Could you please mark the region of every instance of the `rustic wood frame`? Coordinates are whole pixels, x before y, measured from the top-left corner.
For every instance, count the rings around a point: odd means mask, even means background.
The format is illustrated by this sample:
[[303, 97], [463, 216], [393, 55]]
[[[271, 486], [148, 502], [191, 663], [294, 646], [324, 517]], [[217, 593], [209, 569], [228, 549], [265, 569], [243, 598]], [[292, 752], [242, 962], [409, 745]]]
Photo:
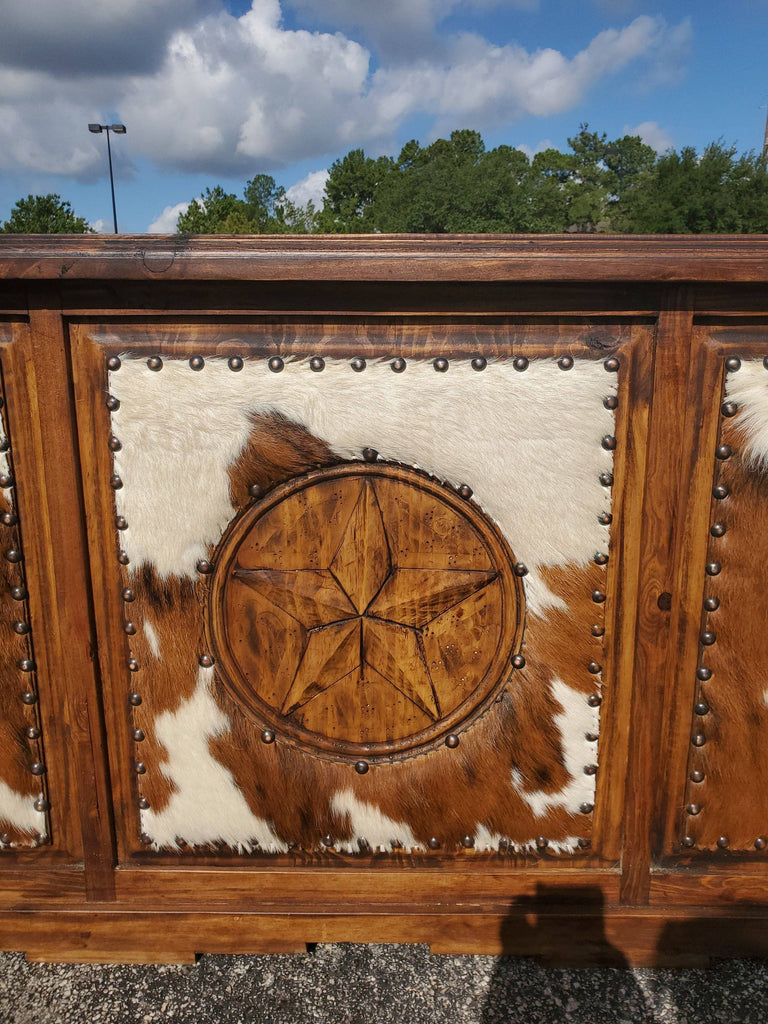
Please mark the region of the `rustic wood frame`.
[[[699, 964], [711, 955], [768, 955], [767, 854], [692, 853], [680, 847], [680, 817], [687, 756], [711, 481], [711, 459], [725, 356], [768, 354], [768, 238], [379, 237], [291, 238], [8, 237], [0, 239], [0, 351], [18, 486], [52, 807], [50, 844], [0, 854], [0, 945], [41, 959], [183, 961], [200, 952], [289, 951], [315, 941], [421, 941], [438, 951], [530, 953], [563, 961]], [[104, 389], [102, 349], [97, 368], [91, 337], [104, 328], [128, 324], [136, 334], [164, 325], [181, 353], [188, 324], [208, 324], [211, 330], [285, 322], [399, 323], [412, 332], [414, 351], [427, 352], [428, 325], [519, 323], [521, 339], [564, 332], [569, 355], [575, 325], [601, 346], [607, 328], [620, 331], [630, 364], [617, 435], [624, 462], [620, 573], [609, 578], [614, 630], [621, 638], [616, 688], [605, 708], [600, 758], [611, 784], [601, 789], [595, 822], [623, 823], [622, 841], [569, 863], [475, 854], [467, 862], [434, 856], [371, 869], [371, 861], [275, 862], [268, 868], [197, 856], [193, 863], [133, 853], [116, 833], [113, 812], [125, 798], [113, 745], [110, 762], [106, 734], [116, 713], [102, 707], [110, 659], [98, 642], [118, 621], [99, 562], [115, 541], [98, 512], [105, 455], [92, 452], [88, 437], [106, 428], [105, 407], [92, 399]]]

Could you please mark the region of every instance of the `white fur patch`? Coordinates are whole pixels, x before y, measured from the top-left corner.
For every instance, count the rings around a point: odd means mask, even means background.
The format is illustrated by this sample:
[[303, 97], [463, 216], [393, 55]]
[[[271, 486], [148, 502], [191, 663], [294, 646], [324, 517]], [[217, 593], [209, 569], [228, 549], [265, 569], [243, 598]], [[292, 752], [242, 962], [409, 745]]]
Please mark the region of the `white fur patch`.
[[7, 822], [15, 828], [32, 833], [46, 835], [47, 831], [45, 813], [36, 811], [34, 807], [34, 798], [15, 792], [4, 782], [0, 781], [0, 820]]
[[[424, 846], [417, 842], [411, 829], [406, 823], [397, 822], [385, 815], [375, 805], [359, 800], [350, 789], [335, 792], [329, 805], [336, 814], [348, 816], [350, 827], [356, 837], [365, 839], [372, 850], [391, 851], [393, 842], [397, 842], [405, 851], [424, 850]], [[357, 842], [342, 845], [347, 852], [358, 852]]]
[[560, 735], [565, 767], [571, 777], [567, 785], [555, 793], [526, 790], [524, 778], [518, 769], [513, 769], [511, 776], [513, 786], [537, 817], [544, 817], [552, 808], [563, 808], [576, 814], [581, 803], [594, 803], [596, 776], [584, 774], [584, 767], [589, 764], [597, 764], [597, 752], [596, 743], [585, 740], [587, 732], [598, 733], [599, 711], [589, 705], [585, 695], [556, 678], [552, 684], [552, 694], [562, 710], [553, 716], [553, 722]]
[[144, 634], [152, 654], [155, 659], [159, 660], [161, 656], [161, 651], [159, 638], [152, 622], [149, 618], [144, 620], [143, 627]]
[[768, 373], [761, 360], [743, 360], [739, 371], [727, 373], [725, 391], [727, 397], [740, 406], [739, 425], [745, 432], [747, 443], [744, 454], [746, 461], [761, 470], [768, 470]]
[[280, 374], [269, 371], [266, 359], [247, 360], [241, 372], [232, 372], [223, 359], [208, 359], [202, 371], [192, 371], [186, 360], [166, 360], [161, 371], [150, 371], [145, 361], [123, 355], [121, 369], [110, 374], [110, 390], [122, 404], [112, 415], [113, 431], [123, 444], [113, 463], [125, 486], [116, 492], [117, 510], [129, 523], [121, 538], [134, 570], [150, 563], [160, 575], [195, 576], [195, 564], [218, 539], [233, 515], [227, 471], [247, 443], [251, 414], [280, 413], [325, 441], [340, 458], [359, 459], [364, 447], [375, 447], [383, 460], [415, 465], [454, 485], [469, 484], [477, 501], [499, 525], [519, 560], [527, 564], [526, 593], [531, 611], [541, 613], [557, 602], [538, 575], [538, 567], [572, 563], [586, 564], [596, 550], [606, 550], [609, 535], [596, 516], [610, 508], [610, 492], [599, 483], [599, 474], [612, 468], [612, 455], [601, 447], [601, 437], [613, 432], [613, 416], [601, 400], [615, 389], [615, 375], [606, 373], [601, 361], [576, 360], [571, 371], [562, 371], [554, 360], [532, 360], [526, 372], [515, 371], [510, 360], [490, 361], [484, 372], [473, 371], [468, 360], [453, 361], [447, 373], [436, 373], [430, 360], [410, 360], [404, 373], [394, 374], [388, 361], [372, 361], [364, 372], [354, 373], [347, 360], [328, 359], [323, 373], [312, 372], [307, 360], [288, 361]]
[[190, 845], [205, 845], [221, 841], [248, 853], [256, 844], [266, 852], [283, 852], [288, 848], [274, 833], [267, 822], [253, 815], [229, 771], [212, 757], [208, 741], [229, 731], [229, 721], [213, 700], [209, 690], [214, 668], [199, 668], [196, 692], [175, 711], [162, 713], [153, 724], [157, 738], [167, 748], [168, 760], [160, 765], [160, 770], [176, 788], [165, 809], [158, 813], [148, 810], [141, 812], [142, 828], [151, 838], [155, 847], [177, 847], [177, 837], [183, 837]]
[[[496, 833], [492, 833], [483, 825], [479, 825], [476, 830], [474, 838], [474, 848], [480, 852], [498, 852], [500, 843], [505, 842], [507, 850], [521, 854], [534, 853], [538, 852], [535, 839], [522, 843], [513, 843]], [[551, 852], [574, 852], [578, 847], [578, 839], [574, 837], [566, 837], [561, 840], [549, 840], [547, 849]]]
[[[0, 474], [6, 475], [10, 474], [10, 467], [7, 452], [0, 452]], [[10, 509], [13, 510], [13, 499], [14, 491], [12, 487], [4, 491], [4, 496]], [[5, 442], [7, 438], [5, 429], [4, 416], [0, 412], [0, 443]]]

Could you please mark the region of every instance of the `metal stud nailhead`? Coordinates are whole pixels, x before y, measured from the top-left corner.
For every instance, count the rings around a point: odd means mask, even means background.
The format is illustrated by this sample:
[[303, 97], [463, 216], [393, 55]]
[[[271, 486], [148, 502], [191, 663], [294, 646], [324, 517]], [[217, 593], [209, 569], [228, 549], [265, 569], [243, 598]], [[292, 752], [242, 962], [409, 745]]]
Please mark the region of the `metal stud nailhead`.
[[327, 835], [321, 840], [323, 845], [328, 848], [332, 848], [334, 844], [333, 836]]
[[17, 563], [21, 562], [22, 558], [22, 553], [17, 549], [8, 549], [4, 554], [4, 556], [8, 562], [13, 563]]
[[13, 628], [15, 632], [19, 635], [27, 635], [30, 631], [30, 627], [28, 623], [21, 621], [17, 621], [13, 623]]
[[692, 744], [696, 747], [703, 747], [706, 743], [706, 735], [698, 733], [693, 736], [692, 740]]
[[196, 568], [198, 572], [203, 575], [207, 575], [213, 572], [213, 567], [212, 563], [207, 560], [199, 560], [196, 564]]
[[110, 356], [107, 361], [107, 366], [109, 370], [115, 371], [120, 369], [121, 365], [121, 359], [117, 356]]
[[366, 360], [361, 357], [357, 357], [351, 361], [351, 368], [356, 372], [361, 372], [365, 370], [366, 366]]
[[528, 575], [528, 570], [526, 565], [522, 563], [516, 563], [514, 566], [514, 574], [519, 577], [523, 577]]
[[124, 588], [121, 595], [124, 602], [133, 602], [135, 599], [135, 595], [132, 589], [128, 588]]
[[135, 635], [136, 631], [136, 625], [132, 622], [129, 621], [124, 624], [124, 632], [128, 635]]
[[33, 762], [30, 766], [30, 771], [32, 775], [36, 776], [40, 776], [44, 774], [46, 770], [44, 764], [40, 762]]
[[601, 473], [599, 478], [601, 485], [605, 487], [609, 487], [613, 485], [614, 481], [613, 474], [609, 473]]
[[36, 704], [38, 698], [36, 694], [32, 691], [25, 691], [20, 698], [25, 705], [30, 706]]
[[436, 371], [441, 373], [446, 372], [449, 368], [449, 362], [445, 357], [441, 357], [433, 360], [433, 367]]
[[122, 565], [128, 565], [130, 562], [129, 558], [127, 554], [124, 550], [120, 550], [118, 554], [117, 559], [118, 563]]
[[617, 409], [618, 405], [618, 398], [614, 395], [609, 395], [604, 398], [603, 403], [604, 407], [609, 410], [613, 411]]
[[617, 372], [619, 368], [619, 359], [615, 357], [611, 357], [604, 361], [604, 367], [606, 371], [611, 372]]
[[738, 407], [736, 403], [730, 401], [724, 402], [721, 406], [721, 414], [725, 417], [729, 418], [734, 416], [738, 411]]
[[137, 660], [132, 658], [127, 661], [127, 667], [130, 672], [137, 672], [139, 669], [139, 664]]
[[194, 356], [189, 359], [189, 365], [192, 370], [199, 371], [203, 369], [205, 365], [204, 357], [199, 356]]
[[598, 565], [602, 566], [608, 563], [609, 557], [607, 553], [597, 552], [594, 556], [594, 562]]
[[268, 369], [274, 373], [280, 373], [284, 368], [284, 362], [282, 358], [278, 356], [272, 356], [268, 361]]
[[472, 497], [473, 493], [472, 489], [466, 484], [462, 484], [458, 489], [458, 494], [463, 498], [468, 500]]
[[12, 475], [8, 473], [0, 474], [0, 488], [9, 488], [14, 485], [14, 481]]
[[123, 482], [119, 475], [114, 474], [110, 478], [110, 486], [115, 490], [120, 490], [123, 486]]
[[462, 847], [466, 849], [473, 848], [475, 843], [474, 837], [467, 835], [462, 838], [461, 843]]
[[598, 694], [591, 694], [587, 699], [588, 705], [593, 708], [598, 707], [602, 704], [602, 697]]
[[720, 599], [714, 596], [710, 596], [704, 599], [703, 605], [704, 609], [708, 611], [714, 611], [718, 609], [720, 604]]
[[147, 361], [147, 365], [150, 369], [154, 371], [158, 371], [162, 369], [163, 365], [163, 360], [158, 356], [152, 356]]
[[406, 368], [407, 364], [405, 359], [398, 357], [392, 361], [390, 365], [392, 370], [396, 373], [402, 373]]
[[766, 839], [762, 837], [760, 837], [755, 840], [754, 845], [756, 849], [761, 850], [765, 849], [766, 845], [768, 845]]
[[116, 529], [121, 531], [128, 529], [128, 524], [126, 519], [122, 516], [117, 516], [115, 520], [115, 525]]
[[736, 357], [731, 357], [725, 360], [725, 365], [728, 370], [734, 372], [739, 370], [741, 366], [741, 360]]
[[139, 761], [134, 763], [134, 771], [138, 774], [146, 774], [146, 766], [143, 762]]
[[368, 447], [364, 449], [362, 453], [364, 461], [371, 463], [376, 462], [378, 458], [378, 450]]
[[548, 839], [540, 835], [536, 840], [536, 844], [537, 848], [541, 849], [545, 849], [548, 845]]
[[26, 737], [31, 740], [35, 740], [39, 738], [41, 734], [39, 728], [35, 726], [30, 726], [26, 728], [25, 733]]
[[482, 356], [475, 356], [471, 361], [471, 365], [474, 370], [479, 372], [484, 370], [487, 365], [487, 360]]
[[204, 654], [199, 657], [198, 662], [201, 667], [209, 668], [213, 666], [214, 662], [213, 657], [209, 654]]
[[707, 631], [701, 634], [700, 641], [703, 645], [708, 646], [713, 645], [716, 641], [716, 636], [713, 632]]
[[139, 839], [142, 845], [148, 846], [152, 844], [152, 838], [146, 833], [140, 833]]
[[228, 359], [228, 366], [231, 371], [235, 372], [239, 372], [243, 367], [243, 359], [238, 356], [233, 356]]
[[727, 836], [720, 836], [717, 840], [717, 846], [722, 849], [728, 848], [729, 844], [729, 840]]
[[601, 444], [603, 448], [608, 451], [612, 451], [616, 449], [617, 443], [616, 438], [611, 435], [607, 435], [602, 438]]
[[15, 513], [9, 512], [5, 512], [0, 515], [0, 521], [3, 525], [11, 527], [17, 525], [18, 521], [18, 518]]
[[147, 798], [142, 796], [138, 800], [138, 807], [142, 810], [146, 810], [150, 808], [150, 804]]
[[706, 573], [711, 576], [716, 576], [720, 573], [722, 568], [721, 564], [716, 562], [711, 562], [706, 567]]
[[718, 500], [722, 500], [729, 496], [729, 489], [724, 485], [716, 485], [713, 489], [712, 493], [714, 498]]
[[41, 813], [47, 812], [50, 808], [50, 804], [46, 799], [42, 798], [37, 798], [34, 803], [33, 806], [35, 810]]
[[33, 661], [25, 658], [26, 659], [22, 659], [18, 662], [18, 666], [21, 671], [27, 673], [35, 671], [35, 665]]
[[[592, 594], [592, 601], [599, 604], [606, 602], [606, 594], [599, 590], [595, 590]], [[602, 562], [597, 564], [603, 564]]]
[[594, 624], [591, 628], [591, 634], [595, 637], [602, 637], [605, 632], [604, 626], [598, 624]]
[[691, 848], [695, 845], [695, 841], [693, 837], [685, 836], [681, 843], [682, 847]]
[[729, 459], [733, 453], [731, 446], [724, 444], [717, 446], [715, 452], [716, 458], [722, 461]]
[[701, 806], [694, 803], [692, 803], [687, 806], [686, 810], [689, 815], [693, 816], [697, 816], [701, 810]]
[[107, 409], [111, 411], [117, 411], [120, 407], [120, 403], [118, 399], [113, 396], [109, 396], [106, 400], [105, 404]]
[[318, 356], [315, 356], [310, 359], [309, 364], [312, 371], [317, 372], [322, 372], [325, 367], [325, 362], [323, 358]]
[[612, 514], [604, 512], [598, 515], [598, 520], [601, 525], [610, 525], [612, 522]]
[[445, 740], [445, 744], [447, 748], [454, 749], [459, 746], [460, 741], [458, 736], [454, 734], [449, 734]]
[[520, 372], [524, 371], [529, 367], [529, 359], [523, 356], [518, 356], [513, 359], [513, 365], [514, 369]]
[[139, 706], [142, 702], [142, 698], [140, 694], [134, 692], [129, 695], [129, 703], [133, 706]]
[[579, 809], [582, 814], [589, 814], [593, 812], [594, 807], [592, 803], [585, 802], [580, 805]]
[[587, 849], [591, 847], [591, 840], [587, 838], [578, 838], [578, 846], [583, 849]]
[[435, 837], [431, 837], [428, 842], [429, 848], [435, 850], [440, 848], [440, 841]]
[[597, 766], [598, 765], [591, 764], [584, 766], [584, 774], [591, 776], [595, 775], [598, 769]]
[[714, 537], [722, 537], [726, 532], [726, 525], [720, 522], [718, 522], [713, 524], [710, 528], [710, 534]]
[[697, 716], [706, 716], [710, 711], [709, 705], [702, 701], [696, 703], [694, 710]]
[[261, 741], [265, 744], [270, 744], [274, 743], [275, 739], [275, 733], [271, 730], [263, 730], [261, 734]]
[[2, 833], [0, 836], [0, 844], [5, 846], [10, 844], [10, 835], [7, 833]]
[[0, 438], [0, 453], [5, 453], [9, 451], [10, 447], [10, 443], [7, 438], [3, 437], [4, 438]]
[[515, 654], [512, 659], [512, 664], [514, 668], [519, 669], [524, 668], [526, 664], [526, 660], [522, 654]]
[[253, 498], [258, 498], [262, 495], [263, 491], [262, 487], [257, 484], [251, 484], [248, 489], [249, 495]]
[[602, 670], [602, 666], [598, 663], [591, 661], [587, 666], [587, 670], [592, 674], [599, 674]]
[[697, 670], [696, 674], [698, 679], [702, 681], [706, 681], [712, 678], [712, 670], [704, 666], [700, 666]]
[[140, 742], [144, 741], [145, 737], [144, 732], [140, 729], [135, 729], [132, 735], [134, 742]]
[[701, 783], [704, 779], [704, 771], [697, 769], [692, 771], [690, 775], [690, 780], [695, 783]]
[[355, 763], [355, 770], [357, 774], [362, 775], [366, 774], [369, 770], [369, 766], [367, 762], [361, 760]]
[[561, 356], [558, 360], [558, 366], [563, 370], [568, 370], [572, 368], [574, 364], [573, 358], [569, 356]]
[[26, 599], [28, 595], [25, 587], [21, 586], [14, 586], [11, 590], [11, 595], [14, 600], [18, 601], [22, 601]]

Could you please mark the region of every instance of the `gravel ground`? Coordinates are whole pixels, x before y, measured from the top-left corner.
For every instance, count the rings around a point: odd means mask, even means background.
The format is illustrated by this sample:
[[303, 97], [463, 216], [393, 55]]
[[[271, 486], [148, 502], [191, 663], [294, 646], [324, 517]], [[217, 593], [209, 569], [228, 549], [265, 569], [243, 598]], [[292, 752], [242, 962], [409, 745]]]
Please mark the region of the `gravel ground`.
[[359, 1024], [525, 1024], [698, 1024], [764, 1020], [768, 983], [768, 963], [749, 961], [722, 961], [709, 970], [611, 969], [564, 970], [543, 967], [530, 960], [482, 956], [432, 956], [425, 946], [327, 944], [305, 955], [238, 956], [204, 955], [195, 966], [105, 966], [28, 964], [21, 954], [0, 954], [0, 1021], [4, 1024], [143, 1024], [166, 1022], [177, 1024]]

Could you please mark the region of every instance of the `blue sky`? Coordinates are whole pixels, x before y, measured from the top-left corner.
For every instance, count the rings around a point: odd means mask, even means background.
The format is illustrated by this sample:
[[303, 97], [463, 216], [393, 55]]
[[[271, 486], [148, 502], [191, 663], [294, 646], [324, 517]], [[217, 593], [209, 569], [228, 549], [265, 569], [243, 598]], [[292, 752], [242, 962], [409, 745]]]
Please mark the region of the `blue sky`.
[[768, 101], [768, 0], [733, 0], [728, 7], [706, 0], [654, 4], [637, 0], [255, 0], [6, 0], [0, 0], [0, 221], [21, 195], [56, 191], [93, 224], [112, 229], [105, 138], [88, 134], [87, 123], [124, 121], [128, 135], [113, 140], [119, 225], [122, 231], [172, 230], [178, 206], [217, 182], [237, 193], [254, 173], [269, 172], [300, 201], [322, 192], [323, 173], [334, 159], [359, 146], [371, 155], [394, 153], [411, 137], [426, 142], [460, 127], [480, 130], [489, 146], [505, 143], [532, 151], [550, 144], [563, 149], [582, 121], [612, 137], [635, 132], [657, 148], [701, 147], [719, 138], [744, 150], [761, 148]]

